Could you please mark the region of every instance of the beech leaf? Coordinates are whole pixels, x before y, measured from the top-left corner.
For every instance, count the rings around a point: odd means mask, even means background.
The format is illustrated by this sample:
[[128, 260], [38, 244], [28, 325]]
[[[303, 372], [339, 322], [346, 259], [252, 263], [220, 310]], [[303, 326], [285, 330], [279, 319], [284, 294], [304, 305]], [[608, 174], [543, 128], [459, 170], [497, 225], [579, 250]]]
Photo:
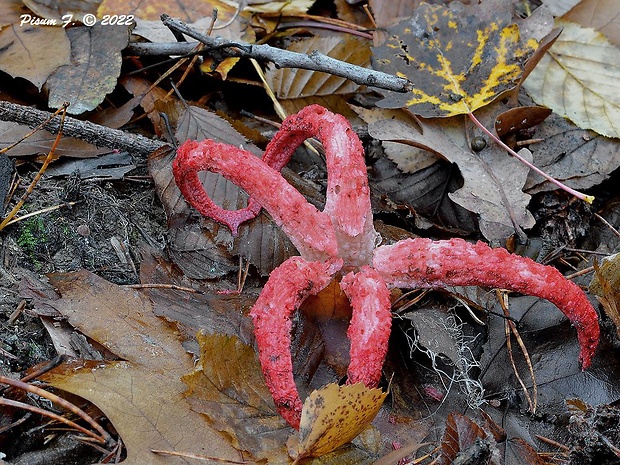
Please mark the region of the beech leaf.
[[376, 69], [410, 79], [415, 85], [409, 93], [386, 92], [384, 98], [378, 105], [384, 108], [408, 108], [411, 112], [427, 117], [442, 117], [469, 113], [490, 103], [498, 96], [516, 85], [522, 74], [524, 64], [537, 48], [538, 44], [534, 38], [525, 40], [520, 37], [519, 26], [512, 22], [511, 14], [498, 12], [489, 17], [489, 7], [485, 5], [465, 6], [459, 2], [452, 2], [448, 8], [440, 5], [420, 4], [413, 16], [387, 29], [388, 37], [384, 44], [373, 48], [374, 58], [373, 64]]
[[[336, 94], [354, 93], [360, 86], [351, 81], [344, 78], [324, 73], [319, 73], [310, 70], [270, 67], [266, 74], [267, 80], [276, 95], [280, 99], [288, 99], [304, 97], [325, 96]], [[350, 36], [341, 37], [336, 36], [332, 37], [315, 37], [302, 40], [293, 43], [286, 49], [300, 53], [309, 54], [315, 50], [333, 58], [352, 64], [367, 67], [370, 62], [370, 49], [366, 43]]]
[[370, 389], [359, 383], [352, 385], [339, 386], [335, 384], [330, 384], [318, 390], [313, 391], [306, 399], [303, 406], [300, 427], [300, 436], [296, 460], [306, 457], [315, 457], [324, 455], [349, 442], [368, 426], [378, 412], [387, 394], [380, 389]]
[[560, 115], [569, 119], [581, 128], [590, 129], [609, 137], [620, 137], [620, 59], [620, 50], [614, 46], [601, 34], [591, 29], [582, 27], [575, 23], [558, 21], [557, 25], [563, 27], [563, 32], [524, 82], [524, 87], [536, 103], [547, 106]]

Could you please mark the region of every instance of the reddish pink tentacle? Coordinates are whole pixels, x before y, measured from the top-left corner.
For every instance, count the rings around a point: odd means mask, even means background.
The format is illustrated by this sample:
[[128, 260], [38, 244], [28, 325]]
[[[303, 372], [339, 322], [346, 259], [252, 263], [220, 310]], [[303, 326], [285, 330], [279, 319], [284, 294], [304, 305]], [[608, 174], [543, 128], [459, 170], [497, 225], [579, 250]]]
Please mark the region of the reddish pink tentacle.
[[356, 266], [370, 263], [377, 234], [374, 230], [364, 152], [361, 142], [348, 121], [343, 116], [333, 113], [318, 105], [311, 105], [285, 119], [280, 129], [266, 148], [263, 158], [265, 162], [277, 169], [281, 169], [288, 161], [296, 148], [308, 138], [315, 137], [324, 145], [328, 175], [328, 181], [325, 206], [323, 211], [332, 219], [339, 244], [339, 254], [349, 266]]
[[376, 249], [372, 265], [389, 286], [415, 288], [474, 285], [507, 289], [513, 291], [546, 299], [558, 307], [567, 317], [576, 328], [581, 349], [579, 358], [584, 369], [588, 367], [598, 344], [600, 332], [597, 314], [584, 293], [577, 285], [569, 281], [555, 268], [539, 264], [530, 259], [512, 254], [501, 248], [493, 249], [481, 242], [472, 244], [460, 239], [453, 239], [446, 241], [433, 241], [429, 239], [407, 239], [392, 245], [382, 246]]
[[272, 395], [279, 414], [295, 429], [299, 429], [302, 405], [293, 377], [292, 360], [290, 351], [291, 341], [291, 316], [308, 296], [318, 293], [331, 281], [332, 277], [342, 266], [342, 260], [332, 260], [325, 262], [309, 262], [301, 257], [292, 257], [274, 270], [250, 313], [254, 323], [256, 340], [261, 364], [267, 385]]
[[361, 382], [372, 388], [377, 386], [381, 377], [383, 364], [387, 353], [391, 326], [391, 311], [390, 292], [385, 282], [378, 272], [365, 265], [359, 272], [347, 274], [340, 282], [340, 286], [350, 300], [353, 312], [351, 322], [347, 333], [351, 342], [350, 355], [350, 364], [348, 370], [348, 384]]
[[242, 209], [232, 210], [224, 209], [214, 203], [205, 191], [202, 183], [198, 177], [198, 170], [189, 169], [183, 165], [183, 160], [187, 159], [187, 153], [197, 148], [199, 143], [195, 141], [186, 141], [179, 149], [177, 157], [173, 163], [173, 172], [178, 186], [186, 200], [202, 215], [215, 220], [226, 225], [231, 231], [233, 235], [237, 235], [240, 224], [257, 216], [261, 208], [260, 204], [254, 198], [249, 198], [247, 207]]
[[[188, 141], [179, 147], [177, 156], [173, 163], [173, 169], [176, 181], [186, 199], [199, 211], [208, 196], [197, 179], [197, 172], [205, 170], [219, 173], [243, 189], [259, 204], [267, 210], [303, 256], [309, 259], [323, 259], [337, 254], [337, 244], [333, 225], [327, 215], [319, 211], [312, 205], [276, 171], [248, 151], [226, 144], [218, 143], [211, 140], [205, 140], [200, 142]], [[235, 222], [231, 222], [234, 229], [239, 225]]]

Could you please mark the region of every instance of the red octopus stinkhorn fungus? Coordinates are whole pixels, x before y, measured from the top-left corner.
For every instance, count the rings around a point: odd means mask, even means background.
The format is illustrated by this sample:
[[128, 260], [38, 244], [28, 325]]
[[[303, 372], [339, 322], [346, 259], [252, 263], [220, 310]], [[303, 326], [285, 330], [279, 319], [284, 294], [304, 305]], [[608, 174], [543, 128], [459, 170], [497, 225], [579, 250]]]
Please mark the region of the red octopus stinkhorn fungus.
[[[256, 216], [261, 207], [266, 209], [295, 245], [302, 256], [292, 257], [274, 270], [251, 311], [261, 366], [278, 411], [293, 428], [299, 429], [302, 404], [293, 377], [290, 349], [291, 316], [309, 295], [318, 294], [338, 273], [342, 276], [340, 286], [352, 304], [353, 314], [347, 335], [351, 341], [348, 383], [362, 382], [369, 387], [376, 387], [380, 380], [391, 327], [389, 287], [411, 288], [473, 285], [501, 288], [547, 299], [556, 305], [576, 327], [580, 348], [580, 361], [584, 369], [589, 366], [599, 340], [598, 316], [581, 289], [563, 277], [556, 269], [481, 243], [472, 244], [460, 239], [437, 241], [426, 239], [406, 239], [391, 245], [378, 246], [379, 238], [374, 228], [364, 154], [362, 144], [346, 119], [317, 105], [311, 105], [286, 119], [260, 159], [243, 149], [209, 140], [199, 142], [188, 141], [180, 146], [173, 167], [176, 182], [186, 200], [201, 213], [229, 226], [235, 235], [241, 223]], [[279, 174], [301, 142], [310, 137], [317, 137], [324, 145], [328, 175], [326, 199], [323, 211], [318, 211]], [[206, 193], [197, 176], [201, 169], [219, 173], [245, 190], [250, 196], [247, 208], [229, 212], [216, 206]]]

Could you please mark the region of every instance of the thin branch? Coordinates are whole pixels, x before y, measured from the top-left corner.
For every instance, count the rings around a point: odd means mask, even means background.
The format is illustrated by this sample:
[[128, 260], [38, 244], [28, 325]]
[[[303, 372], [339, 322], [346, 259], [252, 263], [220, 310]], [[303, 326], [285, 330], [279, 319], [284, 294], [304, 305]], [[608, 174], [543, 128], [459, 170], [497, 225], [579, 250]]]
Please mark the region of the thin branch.
[[308, 55], [259, 44], [250, 44], [238, 41], [226, 41], [220, 37], [214, 38], [202, 34], [180, 21], [173, 19], [164, 13], [161, 17], [163, 24], [172, 30], [182, 33], [197, 40], [206, 46], [203, 52], [219, 61], [231, 57], [243, 57], [272, 62], [279, 68], [297, 68], [323, 72], [348, 79], [358, 84], [400, 92], [409, 92], [414, 86], [409, 80], [370, 69], [350, 64], [327, 56], [315, 50]]
[[[66, 116], [62, 129], [63, 135], [83, 140], [96, 146], [130, 152], [134, 154], [146, 156], [152, 152], [167, 145], [166, 143], [123, 131], [109, 128], [88, 121], [84, 121]], [[32, 128], [39, 126], [52, 116], [51, 113], [4, 101], [0, 101], [0, 121], [9, 121], [27, 125]], [[41, 127], [53, 134], [57, 134], [61, 127], [61, 117], [55, 116]]]

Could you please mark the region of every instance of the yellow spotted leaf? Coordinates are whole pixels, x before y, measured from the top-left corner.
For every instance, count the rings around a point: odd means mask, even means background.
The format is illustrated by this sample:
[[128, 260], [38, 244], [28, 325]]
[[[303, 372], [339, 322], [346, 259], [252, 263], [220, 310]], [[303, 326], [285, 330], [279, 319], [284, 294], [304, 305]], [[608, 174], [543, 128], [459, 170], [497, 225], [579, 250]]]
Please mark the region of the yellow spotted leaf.
[[380, 389], [371, 389], [366, 387], [361, 383], [351, 385], [339, 386], [335, 384], [330, 384], [318, 390], [312, 392], [306, 399], [303, 406], [297, 455], [297, 460], [306, 457], [316, 457], [324, 455], [349, 442], [368, 426], [377, 414], [387, 394]]
[[562, 34], [541, 60], [537, 66], [525, 81], [524, 86], [528, 93], [537, 103], [548, 107], [558, 114], [569, 119], [582, 129], [591, 129], [607, 137], [620, 137], [620, 50], [609, 42], [603, 35], [590, 28], [584, 28], [575, 23], [558, 21], [557, 25], [563, 28]]
[[384, 43], [374, 48], [373, 67], [385, 72], [407, 78], [414, 83], [414, 89], [408, 93], [386, 92], [379, 106], [385, 108], [399, 108], [406, 107], [413, 113], [427, 117], [444, 117], [469, 113], [490, 103], [503, 93], [515, 87], [523, 73], [523, 66], [539, 45], [535, 39], [526, 40], [521, 38], [518, 25], [514, 23], [509, 13], [493, 12], [484, 4], [468, 7], [459, 2], [452, 2], [450, 7], [422, 3], [413, 16], [387, 29], [387, 36]]

